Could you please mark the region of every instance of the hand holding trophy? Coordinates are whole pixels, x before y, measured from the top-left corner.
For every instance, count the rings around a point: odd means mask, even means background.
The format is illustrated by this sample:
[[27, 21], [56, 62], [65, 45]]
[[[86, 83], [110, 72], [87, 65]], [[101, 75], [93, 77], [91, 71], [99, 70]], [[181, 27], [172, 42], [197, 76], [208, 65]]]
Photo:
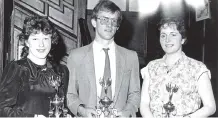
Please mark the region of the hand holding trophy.
[[49, 117], [54, 117], [59, 118], [60, 116], [65, 117], [67, 117], [67, 113], [68, 111], [64, 106], [64, 101], [65, 97], [63, 96], [60, 97], [58, 94], [60, 85], [61, 85], [61, 77], [59, 74], [58, 76], [54, 76], [56, 77], [52, 76], [49, 79], [49, 81], [50, 85], [54, 87], [56, 92], [55, 91], [55, 96], [52, 98], [50, 98], [50, 104], [49, 109], [50, 107], [49, 113]]
[[174, 115], [173, 112], [176, 111], [175, 105], [172, 103], [172, 100], [173, 94], [177, 92], [179, 88], [177, 87], [179, 86], [174, 85], [174, 86], [170, 83], [166, 85], [166, 89], [169, 94], [169, 101], [163, 105], [163, 107], [165, 111], [165, 117], [168, 118], [169, 118]]
[[110, 87], [111, 87], [111, 82], [112, 82], [111, 78], [107, 79], [100, 79], [100, 81], [99, 82], [102, 87], [102, 93], [101, 97], [99, 101], [99, 105], [100, 104], [98, 109], [96, 111], [99, 118], [102, 114], [103, 112], [104, 117], [110, 117], [111, 115], [115, 115], [114, 112], [115, 111], [116, 111], [115, 109], [111, 108], [111, 104], [113, 103], [112, 98]]

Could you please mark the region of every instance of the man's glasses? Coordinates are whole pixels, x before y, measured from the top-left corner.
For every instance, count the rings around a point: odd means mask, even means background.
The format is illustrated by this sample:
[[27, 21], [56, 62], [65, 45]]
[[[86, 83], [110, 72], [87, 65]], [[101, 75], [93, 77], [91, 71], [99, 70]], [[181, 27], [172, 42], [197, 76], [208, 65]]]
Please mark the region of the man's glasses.
[[101, 25], [109, 25], [111, 23], [112, 26], [117, 27], [118, 27], [118, 20], [114, 18], [102, 17], [97, 17], [98, 20], [99, 18]]

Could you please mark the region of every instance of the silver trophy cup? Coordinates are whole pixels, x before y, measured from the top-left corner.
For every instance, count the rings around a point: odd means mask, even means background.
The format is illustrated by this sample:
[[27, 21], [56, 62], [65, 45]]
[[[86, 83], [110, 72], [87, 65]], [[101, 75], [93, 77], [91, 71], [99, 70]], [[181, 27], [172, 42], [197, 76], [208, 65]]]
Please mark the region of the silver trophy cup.
[[104, 116], [104, 117], [108, 117], [112, 115], [116, 115], [114, 114], [116, 111], [116, 110], [112, 108], [111, 109], [111, 105], [113, 102], [107, 95], [109, 85], [110, 87], [111, 85], [112, 80], [111, 79], [105, 80], [104, 79], [100, 79], [99, 84], [100, 82], [100, 84], [103, 88], [105, 95], [104, 97], [100, 98], [99, 103], [99, 108], [97, 110], [98, 117], [100, 117], [100, 116], [103, 112]]
[[167, 118], [171, 118], [169, 117], [174, 114], [171, 113], [176, 110], [174, 109], [176, 109], [174, 103], [173, 105], [172, 100], [173, 94], [177, 92], [179, 88], [177, 87], [179, 86], [174, 85], [174, 86], [171, 84], [167, 84], [166, 87], [166, 89], [169, 93], [169, 101], [163, 105], [163, 107], [166, 113], [165, 116]]
[[53, 98], [50, 98], [49, 114], [49, 117], [55, 117], [57, 118], [62, 117], [66, 117], [67, 115], [68, 110], [64, 107], [64, 98], [65, 100], [64, 96], [60, 97], [58, 94], [58, 90], [61, 83], [61, 76], [56, 76], [55, 80], [53, 75], [52, 78], [51, 76], [49, 80], [50, 85], [54, 87], [56, 92]]

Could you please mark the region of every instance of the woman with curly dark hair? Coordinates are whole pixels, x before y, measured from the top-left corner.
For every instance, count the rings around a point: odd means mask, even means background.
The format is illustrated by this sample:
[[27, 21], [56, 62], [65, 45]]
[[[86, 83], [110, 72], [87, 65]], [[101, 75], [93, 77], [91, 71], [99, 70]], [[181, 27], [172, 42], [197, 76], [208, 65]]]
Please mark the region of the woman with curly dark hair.
[[0, 117], [16, 117], [45, 116], [49, 116], [50, 98], [53, 98], [56, 92], [56, 90], [53, 85], [55, 81], [60, 83], [58, 94], [64, 96], [66, 88], [65, 87], [68, 81], [68, 76], [69, 72], [66, 66], [56, 63], [57, 62], [54, 57], [54, 49], [59, 48], [58, 45], [60, 38], [56, 30], [52, 26], [52, 25], [46, 17], [28, 17], [24, 20], [24, 24], [22, 32], [19, 36], [19, 39], [24, 45], [21, 55], [21, 59], [19, 60], [10, 62], [4, 69], [0, 84]]

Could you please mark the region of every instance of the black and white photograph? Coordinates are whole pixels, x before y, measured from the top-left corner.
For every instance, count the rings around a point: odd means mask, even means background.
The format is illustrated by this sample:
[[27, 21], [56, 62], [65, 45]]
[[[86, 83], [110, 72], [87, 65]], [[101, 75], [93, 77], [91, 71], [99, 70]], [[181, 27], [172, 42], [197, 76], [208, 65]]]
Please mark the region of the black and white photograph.
[[119, 118], [127, 117], [150, 118], [199, 118], [218, 117], [217, 103], [218, 97], [218, 6], [218, 0], [0, 0], [0, 117], [7, 117], [62, 118], [90, 117], [97, 118]]

